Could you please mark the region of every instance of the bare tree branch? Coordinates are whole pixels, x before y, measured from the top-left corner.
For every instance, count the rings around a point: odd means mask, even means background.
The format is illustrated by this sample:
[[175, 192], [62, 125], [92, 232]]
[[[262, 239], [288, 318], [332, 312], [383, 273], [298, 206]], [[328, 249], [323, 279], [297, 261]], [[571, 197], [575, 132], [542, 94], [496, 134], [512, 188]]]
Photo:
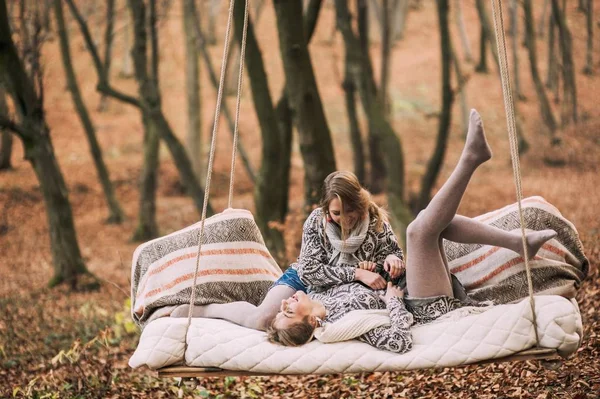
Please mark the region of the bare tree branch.
[[11, 131], [19, 136], [22, 140], [29, 140], [35, 135], [22, 126], [6, 116], [0, 115], [0, 129], [6, 129]]
[[72, 0], [65, 0], [72, 14], [75, 18], [79, 26], [84, 38], [87, 47], [90, 52], [99, 80], [97, 86], [97, 90], [105, 94], [124, 102], [139, 108], [141, 107], [140, 101], [134, 97], [121, 92], [111, 87], [109, 81], [107, 73], [100, 58], [96, 47], [93, 42], [93, 40], [86, 22], [85, 21]]

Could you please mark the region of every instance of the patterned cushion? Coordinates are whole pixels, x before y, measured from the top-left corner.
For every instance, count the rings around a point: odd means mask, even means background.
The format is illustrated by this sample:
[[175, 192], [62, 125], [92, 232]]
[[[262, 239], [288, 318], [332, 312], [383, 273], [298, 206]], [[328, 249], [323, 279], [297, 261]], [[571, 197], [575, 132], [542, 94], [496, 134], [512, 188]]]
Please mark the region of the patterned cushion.
[[[196, 297], [195, 304], [222, 303], [244, 300], [256, 304], [260, 302], [274, 281], [281, 275], [281, 271], [266, 247], [258, 227], [249, 211], [237, 209], [229, 209], [206, 220], [196, 286]], [[198, 241], [201, 226], [199, 222], [191, 226], [168, 235], [140, 245], [134, 253], [132, 268], [132, 316], [137, 323], [143, 326], [149, 321], [164, 314], [177, 305], [189, 303], [196, 265]]]
[[[532, 273], [534, 292], [541, 294], [555, 294], [573, 298], [576, 290], [589, 271], [589, 262], [585, 255], [575, 226], [560, 213], [556, 208], [540, 196], [525, 198], [522, 203], [526, 229], [533, 230], [553, 229], [558, 233], [557, 237], [547, 242], [530, 262]], [[528, 287], [524, 259], [511, 250], [484, 245], [470, 245], [444, 241], [444, 246], [451, 270], [465, 287], [469, 296], [476, 300], [491, 300], [497, 303], [507, 303], [517, 301], [528, 296]], [[517, 205], [513, 204], [500, 209], [474, 218], [490, 225], [509, 231], [521, 231]]]

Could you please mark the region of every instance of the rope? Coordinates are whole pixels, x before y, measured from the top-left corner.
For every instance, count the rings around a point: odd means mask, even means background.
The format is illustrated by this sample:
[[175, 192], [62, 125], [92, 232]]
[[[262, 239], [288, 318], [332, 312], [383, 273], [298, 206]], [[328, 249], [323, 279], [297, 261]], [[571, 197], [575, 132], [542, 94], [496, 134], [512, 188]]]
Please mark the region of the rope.
[[532, 319], [536, 341], [538, 348], [540, 342], [538, 332], [533, 286], [525, 232], [525, 223], [522, 208], [522, 194], [521, 175], [518, 148], [518, 141], [516, 129], [516, 122], [514, 106], [513, 92], [511, 87], [510, 76], [508, 65], [501, 0], [491, 0], [492, 4], [492, 10], [499, 60], [504, 102], [506, 113], [509, 137], [513, 173], [515, 184], [522, 237], [522, 241], [529, 294], [530, 305], [532, 310]]
[[[212, 135], [210, 152], [205, 189], [200, 231], [198, 239], [198, 251], [197, 255], [193, 282], [190, 299], [190, 305], [188, 315], [186, 330], [186, 336], [190, 326], [192, 317], [196, 294], [196, 287], [202, 243], [204, 232], [207, 205], [209, 196], [213, 165], [216, 146], [216, 138], [218, 131], [219, 120], [222, 97], [227, 60], [229, 53], [229, 38], [233, 14], [234, 4], [235, 0], [230, 0], [224, 45], [223, 56], [223, 61], [221, 65], [221, 72], [216, 105]], [[185, 346], [187, 351], [187, 340], [186, 338]]]
[[243, 73], [245, 56], [248, 19], [248, 4], [249, 0], [245, 0], [244, 18], [241, 48], [240, 51], [240, 61], [237, 92], [235, 124], [234, 131], [232, 155], [230, 173], [230, 182], [228, 204], [228, 208], [232, 207], [234, 180], [234, 176], [236, 160], [237, 146], [239, 133], [238, 126], [240, 109], [241, 95], [243, 79]]

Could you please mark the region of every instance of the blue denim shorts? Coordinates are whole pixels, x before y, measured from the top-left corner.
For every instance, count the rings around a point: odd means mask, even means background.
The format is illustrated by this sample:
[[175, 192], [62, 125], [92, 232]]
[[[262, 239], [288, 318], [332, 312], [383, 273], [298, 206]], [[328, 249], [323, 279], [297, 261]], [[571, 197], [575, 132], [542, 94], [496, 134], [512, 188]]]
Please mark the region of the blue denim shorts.
[[298, 275], [296, 269], [289, 267], [279, 279], [273, 283], [272, 288], [279, 285], [284, 285], [289, 287], [297, 291], [302, 291], [307, 294], [307, 287], [303, 284]]

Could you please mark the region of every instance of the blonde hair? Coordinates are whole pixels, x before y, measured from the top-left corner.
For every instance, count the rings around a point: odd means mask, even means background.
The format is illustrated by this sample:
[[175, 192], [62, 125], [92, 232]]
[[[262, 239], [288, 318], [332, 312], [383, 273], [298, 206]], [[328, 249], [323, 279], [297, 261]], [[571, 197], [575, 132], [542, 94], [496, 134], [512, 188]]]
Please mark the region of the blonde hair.
[[[354, 173], [347, 171], [337, 171], [328, 175], [324, 181], [323, 190], [320, 206], [325, 214], [328, 214], [331, 201], [336, 198], [340, 201], [341, 207], [341, 216], [343, 219], [345, 208], [355, 210], [362, 215], [368, 211], [369, 218], [376, 220], [375, 230], [379, 232], [383, 229], [383, 224], [388, 221], [388, 217], [387, 212], [376, 204], [372, 199], [371, 193], [362, 186]], [[342, 224], [342, 237], [346, 237], [346, 233]]]
[[309, 342], [313, 337], [316, 328], [317, 327], [310, 322], [310, 316], [306, 316], [299, 322], [295, 323], [284, 329], [280, 329], [275, 326], [275, 318], [271, 323], [267, 330], [268, 338], [271, 343], [278, 343], [287, 346], [300, 346]]

